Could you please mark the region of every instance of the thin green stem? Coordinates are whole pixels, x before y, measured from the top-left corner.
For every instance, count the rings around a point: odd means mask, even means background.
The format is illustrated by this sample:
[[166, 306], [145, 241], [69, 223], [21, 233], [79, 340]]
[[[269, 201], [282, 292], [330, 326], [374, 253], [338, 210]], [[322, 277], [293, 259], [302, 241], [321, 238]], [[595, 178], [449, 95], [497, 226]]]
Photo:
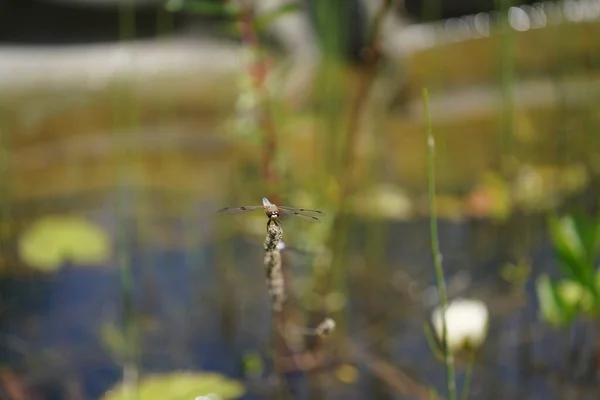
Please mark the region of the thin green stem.
[[502, 158], [514, 151], [514, 139], [513, 135], [514, 125], [514, 112], [515, 108], [514, 99], [514, 91], [513, 87], [515, 78], [515, 47], [513, 30], [510, 26], [508, 19], [508, 14], [513, 0], [496, 0], [496, 8], [500, 10], [502, 14], [502, 18], [500, 23], [501, 33], [500, 38], [501, 42], [500, 47], [500, 77], [502, 97], [502, 112], [503, 116], [502, 123], [502, 133], [501, 160], [500, 164], [502, 165]]
[[446, 371], [446, 380], [448, 396], [448, 400], [456, 400], [456, 387], [453, 355], [450, 352], [447, 341], [447, 329], [445, 316], [448, 304], [445, 280], [442, 265], [442, 257], [439, 246], [435, 186], [435, 143], [431, 127], [431, 119], [429, 106], [428, 93], [427, 89], [423, 89], [422, 93], [426, 125], [427, 147], [427, 165], [430, 223], [430, 227], [431, 247], [436, 277], [436, 282], [443, 311], [442, 326], [442, 346]]
[[[130, 243], [129, 237], [132, 234], [128, 220], [128, 204], [132, 201], [128, 189], [132, 186], [127, 174], [127, 168], [132, 155], [125, 145], [129, 134], [128, 129], [137, 127], [137, 108], [133, 98], [130, 84], [127, 85], [123, 82], [118, 82], [115, 86], [114, 99], [113, 99], [116, 135], [115, 139], [120, 145], [116, 147], [115, 162], [117, 163], [115, 180], [117, 201], [115, 210], [117, 223], [116, 232], [116, 259], [120, 274], [121, 293], [124, 324], [124, 333], [127, 349], [123, 364], [123, 376], [124, 398], [128, 400], [136, 400], [138, 396], [140, 341], [140, 334], [134, 296], [134, 279], [131, 262]], [[121, 40], [125, 41], [133, 39], [135, 34], [135, 3], [130, 0], [121, 4], [119, 11], [119, 32]]]
[[475, 362], [475, 353], [476, 352], [472, 351], [469, 357], [469, 359], [466, 371], [465, 380], [463, 386], [461, 397], [461, 400], [467, 400], [470, 392], [471, 380]]

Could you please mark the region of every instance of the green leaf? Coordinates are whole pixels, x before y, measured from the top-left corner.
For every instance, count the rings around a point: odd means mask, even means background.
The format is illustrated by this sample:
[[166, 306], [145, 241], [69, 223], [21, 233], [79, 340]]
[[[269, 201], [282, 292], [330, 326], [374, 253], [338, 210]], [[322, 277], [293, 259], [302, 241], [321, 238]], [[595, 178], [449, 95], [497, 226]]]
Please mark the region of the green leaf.
[[423, 328], [426, 339], [431, 350], [434, 355], [439, 361], [444, 362], [444, 356], [441, 349], [440, 350], [440, 345], [437, 341], [429, 325], [430, 324], [425, 323]]
[[542, 274], [536, 281], [536, 291], [540, 306], [540, 311], [543, 318], [548, 323], [557, 327], [564, 326], [571, 322], [574, 316], [574, 310], [566, 306], [559, 295], [558, 295], [555, 287], [547, 274]]
[[588, 267], [586, 251], [580, 238], [574, 220], [570, 217], [558, 218], [554, 216], [549, 219], [550, 233], [560, 265], [565, 273], [571, 278], [575, 279], [585, 285], [588, 277], [587, 271]]
[[590, 267], [597, 255], [600, 244], [600, 219], [587, 216], [580, 213], [572, 216], [573, 220], [579, 238], [581, 242], [589, 263]]
[[280, 6], [274, 9], [262, 14], [255, 18], [255, 29], [260, 32], [266, 30], [277, 18], [286, 14], [300, 10], [301, 8], [299, 3], [288, 3]]
[[579, 310], [588, 313], [593, 312], [594, 308], [594, 296], [586, 287], [572, 280], [564, 280], [555, 285], [556, 294], [561, 301], [565, 306], [567, 308], [574, 311]]

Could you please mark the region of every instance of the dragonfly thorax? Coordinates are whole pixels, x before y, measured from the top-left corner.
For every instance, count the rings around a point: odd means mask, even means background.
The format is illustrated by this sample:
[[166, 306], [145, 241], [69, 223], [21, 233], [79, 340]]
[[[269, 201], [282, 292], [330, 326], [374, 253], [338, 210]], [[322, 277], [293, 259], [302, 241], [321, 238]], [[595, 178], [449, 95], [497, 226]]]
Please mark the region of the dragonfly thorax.
[[277, 206], [271, 203], [265, 198], [263, 200], [263, 205], [266, 215], [271, 219], [275, 219], [277, 218], [279, 214], [279, 210]]

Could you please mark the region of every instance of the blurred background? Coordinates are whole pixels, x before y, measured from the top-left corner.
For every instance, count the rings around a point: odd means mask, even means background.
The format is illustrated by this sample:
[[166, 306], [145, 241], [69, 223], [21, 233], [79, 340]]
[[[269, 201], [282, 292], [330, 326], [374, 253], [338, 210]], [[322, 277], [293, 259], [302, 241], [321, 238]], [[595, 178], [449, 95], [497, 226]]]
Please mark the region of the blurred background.
[[[600, 1], [415, 0], [1, 0], [0, 9], [0, 399], [446, 399], [444, 365], [436, 358], [429, 320], [439, 302], [431, 246], [425, 113], [421, 93], [427, 87], [434, 140], [439, 238], [449, 298], [482, 303], [489, 314], [487, 337], [471, 358], [455, 358], [458, 389], [470, 381], [470, 399], [598, 399], [600, 395], [600, 275], [597, 271], [600, 230], [598, 187], [600, 168]], [[282, 313], [272, 314], [263, 265], [266, 216], [261, 210], [227, 216], [215, 214], [219, 208], [260, 205], [264, 195], [276, 204], [324, 211], [320, 224], [283, 216], [283, 268], [288, 299]], [[334, 318], [337, 329], [327, 337], [304, 335], [326, 317]], [[299, 327], [295, 333], [275, 329], [277, 320]], [[469, 326], [480, 317], [466, 313], [455, 324]]]

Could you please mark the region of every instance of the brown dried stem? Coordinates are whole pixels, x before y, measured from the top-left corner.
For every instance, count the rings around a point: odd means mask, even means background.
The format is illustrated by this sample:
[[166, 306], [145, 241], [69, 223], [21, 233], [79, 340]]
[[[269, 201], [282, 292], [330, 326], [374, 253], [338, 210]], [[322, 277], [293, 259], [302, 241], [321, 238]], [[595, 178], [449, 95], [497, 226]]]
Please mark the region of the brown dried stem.
[[286, 299], [284, 278], [282, 268], [282, 260], [280, 250], [278, 246], [282, 239], [283, 235], [283, 230], [279, 224], [270, 221], [267, 227], [267, 234], [264, 245], [265, 253], [264, 263], [268, 290], [272, 303], [272, 309], [276, 312], [281, 312], [283, 309], [283, 305]]

